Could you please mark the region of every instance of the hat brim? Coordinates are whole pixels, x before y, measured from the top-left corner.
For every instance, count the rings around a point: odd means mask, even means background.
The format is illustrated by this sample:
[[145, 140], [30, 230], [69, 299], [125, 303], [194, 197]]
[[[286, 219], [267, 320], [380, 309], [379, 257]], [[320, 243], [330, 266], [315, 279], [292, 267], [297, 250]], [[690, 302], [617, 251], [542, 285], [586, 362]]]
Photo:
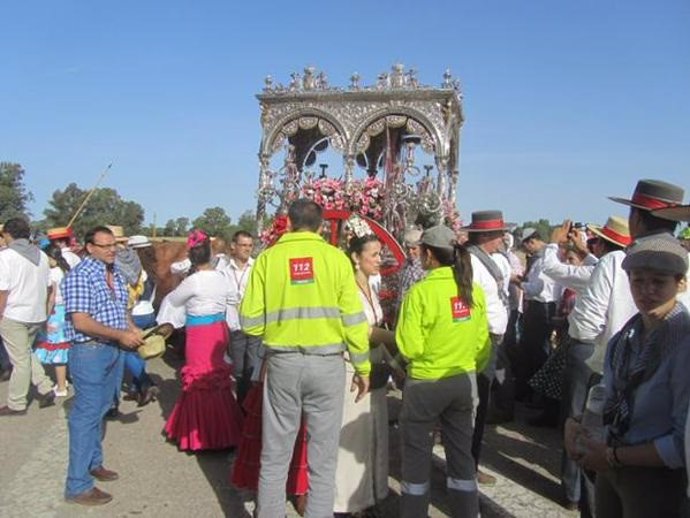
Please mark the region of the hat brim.
[[617, 241], [609, 236], [608, 236], [601, 231], [603, 227], [596, 225], [589, 224], [591, 225], [587, 225], [587, 229], [598, 237], [614, 244], [618, 246], [625, 247], [629, 245], [629, 243], [624, 243]]
[[472, 233], [487, 233], [500, 232], [504, 232], [508, 231], [508, 227], [505, 226], [497, 228], [483, 229], [470, 226], [462, 227], [461, 226], [460, 230]]
[[651, 209], [647, 207], [635, 203], [631, 200], [618, 197], [609, 197], [607, 198], [615, 202], [640, 209], [640, 210], [651, 211]]
[[145, 339], [153, 335], [158, 335], [162, 336], [166, 341], [172, 334], [175, 328], [171, 324], [167, 323], [163, 323], [156, 326], [152, 328], [145, 330], [143, 337]]
[[686, 222], [690, 221], [690, 205], [679, 205], [679, 206], [664, 208], [651, 211], [652, 215], [659, 218], [679, 222]]

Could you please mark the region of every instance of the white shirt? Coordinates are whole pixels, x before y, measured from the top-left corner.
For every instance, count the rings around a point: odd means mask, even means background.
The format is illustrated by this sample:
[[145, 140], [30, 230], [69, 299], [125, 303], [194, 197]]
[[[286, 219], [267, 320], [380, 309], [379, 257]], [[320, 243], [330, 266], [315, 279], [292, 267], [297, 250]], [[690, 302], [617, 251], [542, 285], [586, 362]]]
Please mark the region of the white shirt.
[[0, 251], [0, 290], [9, 292], [3, 317], [23, 323], [37, 323], [45, 321], [47, 317], [46, 311], [47, 291], [50, 284], [50, 267], [46, 253], [40, 252], [39, 264], [35, 265], [27, 259], [10, 248]]
[[627, 274], [622, 268], [622, 262], [625, 257], [625, 252], [618, 250], [607, 254], [600, 259], [593, 272], [588, 287], [578, 297], [575, 305], [568, 318], [569, 324], [569, 335], [576, 340], [587, 343], [594, 343], [596, 347], [594, 353], [587, 363], [594, 371], [603, 372], [603, 361], [609, 339], [637, 312], [630, 290]]
[[[131, 311], [132, 316], [139, 316], [150, 315], [156, 312], [152, 302], [155, 300], [156, 288], [155, 285], [148, 299], [139, 298], [132, 308]], [[145, 284], [148, 279], [148, 275], [146, 271], [142, 268], [139, 281]]]
[[239, 318], [239, 306], [246, 290], [250, 274], [251, 268], [254, 262], [253, 258], [249, 258], [243, 269], [239, 267], [234, 258], [230, 258], [226, 265], [222, 271], [229, 281], [234, 293], [234, 303], [229, 303], [227, 309], [226, 320], [231, 331], [240, 330], [241, 328]]
[[598, 260], [594, 255], [588, 254], [582, 265], [578, 266], [570, 265], [559, 260], [558, 255], [558, 244], [548, 244], [545, 248], [544, 254], [543, 271], [545, 274], [560, 284], [575, 291], [579, 294], [583, 292], [588, 286], [591, 275]]
[[195, 273], [186, 278], [174, 291], [169, 294], [169, 302], [174, 306], [184, 306], [188, 315], [200, 316], [211, 315], [219, 313], [225, 314], [227, 306], [231, 303], [235, 303], [233, 290], [226, 276], [221, 272], [214, 270], [203, 270]]
[[57, 305], [63, 303], [63, 298], [61, 288], [61, 283], [65, 276], [65, 274], [60, 267], [57, 266], [50, 269], [49, 277], [51, 286], [55, 295], [55, 304]]
[[[171, 263], [170, 268], [171, 273], [175, 275], [186, 275], [192, 266], [191, 261], [188, 257], [185, 259]], [[214, 262], [214, 269], [221, 271], [228, 267], [229, 263], [226, 254], [221, 253], [216, 255], [212, 258], [212, 262]]]
[[557, 283], [550, 277], [544, 273], [544, 251], [542, 251], [533, 262], [527, 274], [527, 280], [521, 284], [526, 299], [544, 303], [557, 302], [562, 295], [563, 287]]
[[507, 310], [499, 297], [498, 286], [496, 280], [478, 258], [474, 254], [470, 254], [473, 273], [473, 283], [477, 284], [484, 290], [486, 303], [486, 309], [490, 333], [498, 335], [505, 334], [508, 321], [508, 315]]
[[65, 248], [61, 248], [61, 252], [62, 256], [68, 264], [71, 269], [81, 262], [81, 258], [75, 253], [71, 251], [68, 247], [63, 247]]

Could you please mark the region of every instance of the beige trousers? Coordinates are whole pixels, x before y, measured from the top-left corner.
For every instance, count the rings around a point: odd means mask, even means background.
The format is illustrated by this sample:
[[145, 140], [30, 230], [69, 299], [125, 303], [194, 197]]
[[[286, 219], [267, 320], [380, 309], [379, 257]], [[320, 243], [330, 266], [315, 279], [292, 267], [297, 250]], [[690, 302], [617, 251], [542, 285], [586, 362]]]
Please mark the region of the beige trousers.
[[12, 365], [12, 372], [9, 384], [7, 406], [13, 410], [24, 410], [27, 406], [27, 398], [30, 385], [34, 384], [41, 395], [51, 392], [53, 383], [49, 377], [47, 377], [40, 361], [33, 352], [32, 348], [34, 340], [43, 323], [24, 323], [4, 317], [0, 322], [0, 333]]

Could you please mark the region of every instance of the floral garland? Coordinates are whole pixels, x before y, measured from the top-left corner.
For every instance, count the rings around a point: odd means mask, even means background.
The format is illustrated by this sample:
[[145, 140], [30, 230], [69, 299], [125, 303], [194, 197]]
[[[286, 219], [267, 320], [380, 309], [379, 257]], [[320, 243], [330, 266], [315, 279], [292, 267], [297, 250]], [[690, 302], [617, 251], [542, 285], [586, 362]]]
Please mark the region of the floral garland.
[[448, 200], [443, 203], [443, 223], [454, 231], [457, 232], [462, 228], [463, 224], [458, 210], [455, 204], [454, 200]]
[[263, 244], [269, 246], [275, 243], [287, 230], [288, 224], [286, 215], [282, 214], [276, 216], [273, 220], [272, 225], [261, 232], [259, 237]]

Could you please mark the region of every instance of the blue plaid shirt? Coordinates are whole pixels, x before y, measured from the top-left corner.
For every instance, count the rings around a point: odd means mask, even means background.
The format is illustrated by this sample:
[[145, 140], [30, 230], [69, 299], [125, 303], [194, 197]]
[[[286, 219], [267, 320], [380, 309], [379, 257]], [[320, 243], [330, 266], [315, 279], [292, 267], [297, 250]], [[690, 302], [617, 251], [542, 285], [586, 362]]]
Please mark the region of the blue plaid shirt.
[[79, 332], [74, 328], [71, 318], [72, 313], [87, 313], [96, 321], [106, 326], [117, 329], [128, 329], [127, 311], [128, 295], [125, 279], [116, 267], [113, 276], [114, 289], [109, 288], [106, 281], [106, 263], [88, 256], [68, 272], [63, 282], [62, 287], [66, 316], [65, 330], [66, 338], [74, 343], [80, 343], [96, 339]]

